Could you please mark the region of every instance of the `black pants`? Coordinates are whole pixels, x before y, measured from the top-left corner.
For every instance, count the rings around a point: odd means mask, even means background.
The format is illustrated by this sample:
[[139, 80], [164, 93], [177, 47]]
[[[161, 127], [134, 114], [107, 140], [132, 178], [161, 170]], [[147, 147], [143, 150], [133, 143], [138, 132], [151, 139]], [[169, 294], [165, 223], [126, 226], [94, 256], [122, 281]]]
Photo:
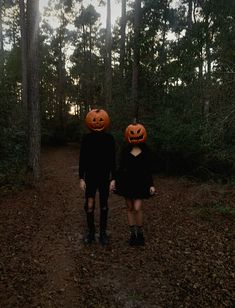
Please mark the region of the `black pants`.
[[98, 178], [92, 177], [94, 178], [87, 178], [85, 179], [86, 185], [86, 190], [85, 194], [86, 198], [95, 198], [96, 192], [99, 191], [99, 195], [100, 207], [107, 206], [107, 203], [109, 195], [109, 179], [107, 178]]
[[95, 232], [94, 221], [94, 210], [95, 204], [92, 209], [88, 209], [87, 204], [87, 199], [90, 198], [95, 198], [97, 190], [99, 193], [100, 216], [100, 233], [105, 232], [107, 228], [108, 207], [109, 187], [109, 180], [108, 178], [96, 177], [90, 177], [85, 179], [86, 185], [85, 198], [86, 196], [85, 210], [87, 214], [87, 218], [88, 228], [91, 232]]

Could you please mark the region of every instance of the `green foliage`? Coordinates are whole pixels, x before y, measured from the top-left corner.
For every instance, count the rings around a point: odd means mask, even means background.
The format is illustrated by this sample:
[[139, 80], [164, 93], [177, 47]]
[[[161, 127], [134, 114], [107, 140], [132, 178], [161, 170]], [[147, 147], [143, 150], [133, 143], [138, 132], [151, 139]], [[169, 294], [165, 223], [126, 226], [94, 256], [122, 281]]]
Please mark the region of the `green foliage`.
[[66, 125], [66, 127], [61, 127], [60, 123], [53, 119], [52, 120], [48, 120], [44, 123], [42, 131], [42, 144], [45, 145], [50, 145], [57, 146], [64, 145], [68, 142], [80, 142], [82, 134], [82, 130], [80, 122], [77, 116], [73, 116], [71, 115], [68, 119]]
[[22, 184], [25, 168], [27, 154], [26, 153], [26, 137], [23, 127], [25, 119], [22, 106], [19, 101], [19, 97], [18, 97], [20, 90], [19, 86], [20, 74], [20, 50], [16, 45], [12, 49], [4, 54], [4, 74], [0, 76], [0, 150], [0, 185], [4, 188], [16, 185]]
[[[138, 91], [139, 121], [145, 125], [148, 133], [148, 143], [153, 154], [154, 170], [170, 173], [189, 173], [206, 178], [221, 178], [226, 181], [235, 177], [235, 111], [234, 107], [235, 95], [235, 44], [235, 4], [234, 0], [222, 1], [211, 0], [205, 1], [193, 1], [193, 15], [189, 16], [189, 1], [179, 1], [143, 0], [140, 28], [140, 66]], [[132, 105], [131, 94], [132, 81], [134, 1], [127, 3], [127, 18], [125, 58], [123, 72], [120, 72], [120, 20], [113, 29], [112, 62], [113, 68], [112, 89], [113, 101], [109, 106], [104, 106], [105, 55], [105, 29], [101, 29], [100, 18], [93, 5], [83, 6], [81, 1], [63, 0], [50, 1], [41, 24], [40, 49], [40, 94], [43, 144], [65, 144], [69, 141], [80, 141], [84, 128], [83, 118], [89, 108], [98, 107], [107, 108], [111, 118], [111, 130], [117, 142], [118, 152], [124, 141], [124, 130], [133, 120], [135, 106]], [[25, 116], [21, 100], [21, 84], [19, 14], [17, 1], [10, 1], [3, 9], [3, 40], [7, 50], [0, 52], [2, 73], [0, 77], [0, 108], [1, 182], [10, 182], [16, 172], [19, 173], [26, 159], [25, 137], [22, 129], [25, 125]], [[56, 28], [48, 23], [51, 15], [59, 22]], [[69, 114], [71, 107], [75, 107], [76, 115]]]
[[81, 124], [77, 115], [74, 115], [69, 118], [66, 129], [66, 139], [70, 142], [80, 142], [82, 135], [82, 131]]
[[5, 128], [1, 129], [0, 140], [0, 146], [1, 150], [0, 155], [0, 187], [3, 186], [3, 187], [19, 185], [23, 183], [24, 179], [24, 175], [26, 163], [26, 140], [24, 131], [20, 130], [13, 126], [13, 127], [9, 128]]
[[235, 211], [234, 207], [231, 206], [233, 205], [225, 204], [222, 202], [215, 202], [217, 203], [206, 204], [194, 206], [193, 211], [193, 212], [204, 220], [206, 220], [212, 222], [216, 216], [220, 215], [227, 219], [234, 220], [235, 216]]

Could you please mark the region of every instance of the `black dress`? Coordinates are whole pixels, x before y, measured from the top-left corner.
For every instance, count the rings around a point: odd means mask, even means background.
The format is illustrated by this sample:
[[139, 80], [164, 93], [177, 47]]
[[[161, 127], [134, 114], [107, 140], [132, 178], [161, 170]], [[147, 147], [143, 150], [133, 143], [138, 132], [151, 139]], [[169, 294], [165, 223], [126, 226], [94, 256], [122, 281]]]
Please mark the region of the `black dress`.
[[136, 156], [131, 154], [132, 147], [133, 146], [129, 145], [123, 150], [120, 161], [120, 166], [117, 172], [116, 179], [116, 193], [126, 198], [135, 199], [141, 199], [150, 197], [150, 187], [153, 186], [153, 180], [151, 172], [151, 165], [149, 151], [145, 143], [138, 146], [141, 148], [141, 153]]

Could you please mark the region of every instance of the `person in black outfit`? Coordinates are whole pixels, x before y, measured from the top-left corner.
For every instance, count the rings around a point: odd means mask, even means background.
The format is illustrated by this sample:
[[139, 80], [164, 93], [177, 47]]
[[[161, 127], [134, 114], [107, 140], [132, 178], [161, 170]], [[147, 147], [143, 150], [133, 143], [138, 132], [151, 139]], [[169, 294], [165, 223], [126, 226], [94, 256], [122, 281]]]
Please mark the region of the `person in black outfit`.
[[145, 241], [143, 231], [143, 221], [142, 200], [148, 198], [156, 193], [151, 172], [150, 157], [149, 151], [144, 139], [138, 139], [132, 143], [129, 143], [122, 151], [119, 168], [117, 172], [116, 183], [116, 193], [124, 197], [127, 205], [127, 214], [130, 231], [130, 236], [129, 243], [131, 246], [138, 245], [144, 245]]
[[82, 141], [80, 150], [79, 167], [80, 188], [85, 191], [85, 209], [87, 220], [88, 232], [84, 239], [85, 244], [90, 244], [95, 241], [95, 226], [94, 221], [95, 199], [96, 191], [99, 190], [100, 214], [100, 235], [99, 239], [101, 244], [106, 245], [108, 244], [108, 239], [106, 231], [107, 227], [108, 209], [108, 203], [109, 191], [114, 189], [115, 185], [115, 144], [113, 136], [103, 130], [96, 130], [91, 127], [91, 132], [85, 135]]

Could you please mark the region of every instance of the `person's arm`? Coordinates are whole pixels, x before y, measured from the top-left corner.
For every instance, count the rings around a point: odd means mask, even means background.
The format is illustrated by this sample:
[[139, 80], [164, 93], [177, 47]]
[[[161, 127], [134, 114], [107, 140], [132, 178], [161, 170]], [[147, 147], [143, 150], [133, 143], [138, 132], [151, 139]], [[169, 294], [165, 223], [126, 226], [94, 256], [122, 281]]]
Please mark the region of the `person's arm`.
[[152, 173], [150, 167], [149, 169], [149, 187], [150, 187], [149, 189], [150, 195], [154, 196], [153, 195], [155, 194], [156, 190], [154, 185]]
[[126, 168], [127, 162], [126, 163], [127, 157], [127, 153], [128, 151], [126, 147], [123, 147], [120, 154], [119, 165], [118, 169], [120, 170], [124, 170]]
[[86, 147], [85, 136], [82, 140], [80, 148], [79, 161], [79, 176], [80, 180], [79, 185], [81, 190], [85, 191], [86, 187], [86, 184], [84, 179], [85, 177], [85, 163]]
[[148, 184], [150, 188], [150, 193], [152, 196], [155, 192], [155, 190], [154, 183], [152, 173], [152, 158], [149, 150], [147, 146], [146, 145], [145, 151], [146, 153], [145, 157], [146, 161], [146, 169], [148, 173]]
[[110, 169], [111, 176], [111, 180], [115, 180], [116, 174], [116, 157], [115, 142], [113, 138], [112, 137], [111, 144], [110, 154], [111, 156], [111, 171]]
[[112, 136], [110, 147], [111, 162], [110, 167], [110, 177], [111, 177], [109, 189], [111, 193], [112, 192], [115, 191], [116, 187], [116, 180], [115, 182], [116, 174], [116, 157], [115, 146], [115, 142]]

